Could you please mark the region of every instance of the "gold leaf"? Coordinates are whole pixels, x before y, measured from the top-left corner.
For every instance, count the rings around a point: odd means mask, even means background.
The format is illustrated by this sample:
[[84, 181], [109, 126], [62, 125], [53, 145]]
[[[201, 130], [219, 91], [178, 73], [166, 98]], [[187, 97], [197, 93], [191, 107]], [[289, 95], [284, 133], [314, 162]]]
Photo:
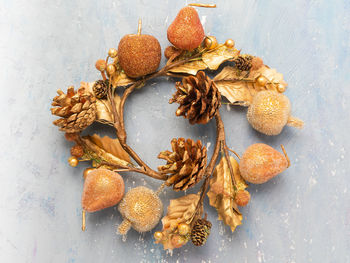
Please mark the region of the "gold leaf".
[[[97, 99], [96, 102], [97, 116], [97, 120], [102, 122], [113, 123], [113, 116], [112, 107], [108, 100], [103, 100]], [[114, 100], [116, 107], [117, 112], [119, 112], [119, 105], [121, 100], [120, 98], [116, 93], [114, 96]]]
[[238, 56], [239, 55], [239, 51], [233, 48], [229, 48], [222, 44], [213, 50], [210, 50], [206, 52], [202, 55], [202, 59], [205, 64], [212, 70], [217, 70], [220, 65], [224, 62], [230, 59], [232, 59]]
[[[236, 105], [245, 106], [249, 106], [255, 94], [260, 91], [265, 90], [274, 90], [280, 92], [282, 91], [277, 89], [277, 84], [282, 84], [285, 88], [288, 84], [283, 80], [283, 76], [280, 72], [279, 74], [275, 69], [271, 69], [266, 66], [261, 67], [260, 69], [255, 71], [251, 71], [248, 75], [243, 73], [249, 73], [247, 72], [242, 72], [236, 69], [235, 67], [227, 66], [213, 79], [215, 82], [221, 94], [229, 100], [232, 104]], [[260, 86], [255, 83], [255, 79], [259, 77], [259, 76], [263, 76], [267, 78], [269, 82], [264, 86]]]
[[107, 136], [101, 137], [95, 134], [91, 136], [86, 136], [82, 137], [82, 140], [89, 150], [90, 154], [97, 155], [91, 157], [98, 159], [118, 165], [128, 166], [131, 165], [131, 160], [129, 155], [125, 151], [120, 144], [118, 139], [112, 139]]
[[120, 70], [121, 71], [116, 71], [116, 73], [114, 75], [110, 77], [111, 83], [113, 87], [120, 87], [129, 85], [134, 83], [135, 81], [135, 80], [128, 77], [124, 72]]
[[173, 73], [184, 73], [192, 75], [196, 75], [196, 74], [199, 70], [203, 70], [207, 68], [207, 64], [205, 63], [200, 59], [197, 60], [188, 62], [172, 68], [169, 71]]
[[252, 99], [256, 92], [257, 91], [246, 86], [252, 85], [250, 84], [242, 82], [226, 81], [216, 81], [215, 83], [222, 96], [226, 97], [232, 104], [242, 106], [249, 106], [252, 100]]
[[177, 234], [177, 228], [178, 224], [182, 223], [191, 224], [198, 202], [200, 198], [199, 194], [189, 194], [182, 197], [175, 199], [170, 200], [170, 203], [167, 209], [167, 215], [162, 218], [163, 230], [162, 228], [163, 239], [156, 243], [162, 243], [165, 251], [167, 249], [172, 249], [175, 247], [171, 243], [171, 237], [175, 234]]
[[[111, 106], [107, 99], [100, 100], [102, 99], [96, 99], [96, 106], [97, 116], [96, 120], [105, 123], [113, 123], [113, 115]], [[81, 82], [81, 87], [84, 87], [87, 92], [93, 93], [93, 89], [92, 88], [95, 82]], [[114, 101], [118, 112], [120, 102], [121, 98], [116, 94], [114, 96]]]
[[[242, 224], [242, 220], [243, 218], [234, 199], [234, 189], [232, 185], [231, 177], [228, 165], [225, 157], [223, 157], [220, 162], [216, 167], [213, 176], [210, 180], [210, 189], [207, 194], [209, 198], [209, 202], [211, 206], [215, 207], [218, 213], [218, 219], [223, 221], [227, 225], [231, 227], [232, 233], [238, 225]], [[237, 190], [244, 190], [247, 186], [247, 185], [240, 175], [239, 168], [237, 161], [230, 155], [230, 161], [232, 165]]]
[[[272, 69], [265, 65], [256, 70], [257, 71], [251, 71], [249, 75], [249, 77], [254, 78], [256, 78], [260, 76], [261, 75], [265, 77], [269, 80], [269, 82], [276, 84], [282, 84], [285, 88], [289, 85], [284, 81], [283, 76], [283, 74], [279, 73], [276, 69]], [[276, 91], [276, 85], [269, 85], [273, 87], [268, 87], [268, 89], [275, 89]]]
[[113, 139], [107, 136], [102, 137], [102, 138], [96, 134], [89, 136], [90, 140], [105, 151], [113, 155], [130, 163], [131, 161], [130, 157], [127, 152], [123, 149], [118, 139]]

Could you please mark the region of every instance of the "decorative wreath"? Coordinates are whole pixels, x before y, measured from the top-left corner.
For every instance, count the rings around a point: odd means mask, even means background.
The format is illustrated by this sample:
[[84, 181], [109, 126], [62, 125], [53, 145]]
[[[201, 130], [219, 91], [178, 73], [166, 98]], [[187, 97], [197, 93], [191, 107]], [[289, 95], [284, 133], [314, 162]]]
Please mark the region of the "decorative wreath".
[[[266, 182], [289, 167], [290, 161], [282, 144], [283, 154], [265, 144], [254, 144], [247, 148], [242, 157], [228, 147], [226, 143], [224, 126], [219, 109], [222, 103], [222, 96], [229, 100], [227, 104], [248, 107], [247, 119], [254, 129], [266, 135], [278, 135], [286, 125], [302, 128], [303, 122], [291, 116], [291, 105], [289, 99], [283, 94], [287, 86], [282, 74], [264, 64], [261, 58], [240, 52], [231, 38], [223, 44], [219, 44], [214, 36], [206, 36], [197, 12], [193, 6], [204, 7], [215, 7], [215, 5], [191, 4], [181, 9], [167, 31], [167, 37], [172, 45], [166, 48], [164, 54], [167, 59], [166, 65], [158, 71], [161, 58], [161, 48], [157, 39], [150, 35], [141, 35], [141, 20], [139, 24], [137, 34], [128, 34], [121, 39], [117, 49], [110, 48], [106, 60], [101, 59], [96, 62], [96, 69], [101, 72], [102, 79], [90, 83], [82, 82], [80, 88], [68, 87], [66, 94], [61, 90], [57, 91], [58, 95], [53, 100], [51, 114], [61, 117], [53, 122], [65, 133], [65, 139], [76, 143], [70, 150], [72, 155], [67, 162], [74, 167], [81, 161], [91, 161], [92, 167], [84, 171], [85, 180], [82, 196], [82, 229], [85, 230], [85, 212], [91, 213], [119, 204], [118, 208], [124, 220], [118, 227], [118, 233], [125, 235], [131, 227], [137, 231], [144, 232], [152, 230], [162, 220], [163, 229], [154, 233], [155, 243], [162, 243], [165, 249], [179, 248], [191, 240], [194, 245], [199, 246], [204, 245], [210, 233], [211, 223], [207, 220], [203, 203], [206, 194], [209, 199], [209, 204], [217, 209], [219, 218], [234, 231], [242, 222], [242, 215], [237, 207], [247, 205], [250, 199], [247, 183], [260, 184]], [[189, 120], [190, 124], [205, 124], [215, 117], [217, 134], [214, 152], [208, 162], [207, 150], [200, 140], [196, 142], [190, 139], [178, 138], [171, 139], [171, 150], [160, 151], [158, 158], [165, 160], [165, 164], [158, 167], [157, 171], [150, 168], [128, 144], [124, 120], [124, 110], [126, 101], [134, 90], [145, 86], [148, 80], [164, 76], [183, 79], [175, 83], [176, 90], [169, 102], [180, 104], [175, 114]], [[130, 171], [142, 174], [164, 182], [157, 191], [141, 186], [132, 189], [124, 195], [125, 187], [121, 173]], [[158, 196], [164, 187], [172, 187], [174, 191], [186, 191], [202, 181], [199, 193], [191, 193], [170, 201], [166, 214], [162, 219], [163, 205]], [[117, 139], [92, 135], [82, 136], [81, 132], [94, 122], [98, 122], [111, 126], [115, 129]], [[124, 89], [122, 96], [118, 96], [116, 89]], [[206, 72], [214, 74], [214, 78], [209, 77]], [[230, 151], [237, 157], [230, 156]], [[221, 159], [217, 165], [220, 153]]]

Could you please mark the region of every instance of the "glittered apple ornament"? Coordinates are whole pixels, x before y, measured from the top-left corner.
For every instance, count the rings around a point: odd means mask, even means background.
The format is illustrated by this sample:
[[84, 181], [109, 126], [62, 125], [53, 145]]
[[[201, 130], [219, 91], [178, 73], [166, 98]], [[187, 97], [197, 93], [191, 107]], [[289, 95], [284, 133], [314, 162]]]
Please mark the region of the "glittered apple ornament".
[[192, 50], [198, 47], [202, 42], [205, 36], [203, 27], [200, 20], [197, 12], [195, 8], [188, 6], [181, 9], [177, 15], [175, 19], [168, 28], [167, 33], [168, 40], [176, 47], [180, 49], [187, 50]]
[[252, 102], [248, 109], [247, 113], [247, 117], [248, 121], [252, 126], [256, 130], [264, 134], [269, 135], [276, 135], [280, 134], [285, 125], [287, 125], [299, 128], [303, 128], [303, 122], [296, 118], [291, 116], [291, 104], [288, 98], [284, 95], [276, 91], [269, 90], [258, 92], [254, 97]]
[[136, 231], [141, 232], [146, 232], [152, 230], [158, 223], [162, 215], [163, 211], [163, 205], [160, 199], [156, 193], [150, 189], [142, 186], [131, 189], [130, 192], [129, 190], [119, 205], [119, 210], [123, 217], [123, 221], [118, 228], [118, 232], [124, 236], [132, 226]]
[[141, 35], [141, 23], [139, 20], [139, 27], [138, 34], [130, 34], [126, 35], [120, 40], [118, 48], [118, 57], [121, 68], [124, 70], [125, 74], [132, 78], [136, 78], [144, 76], [150, 74], [154, 72], [158, 69], [160, 63], [161, 57], [161, 48], [159, 43], [157, 39], [150, 35]]
[[284, 155], [268, 145], [260, 143], [254, 144], [248, 147], [241, 159], [239, 165], [239, 169], [243, 178], [247, 181], [254, 184], [260, 184], [264, 183], [268, 181], [285, 170], [289, 165], [289, 160], [287, 154]]
[[105, 169], [101, 168], [99, 169], [95, 169], [86, 174], [86, 178], [84, 183], [84, 187], [81, 201], [83, 210], [89, 212], [93, 212], [116, 205], [122, 198], [124, 194], [125, 189], [124, 182], [122, 178], [119, 174], [112, 171]]

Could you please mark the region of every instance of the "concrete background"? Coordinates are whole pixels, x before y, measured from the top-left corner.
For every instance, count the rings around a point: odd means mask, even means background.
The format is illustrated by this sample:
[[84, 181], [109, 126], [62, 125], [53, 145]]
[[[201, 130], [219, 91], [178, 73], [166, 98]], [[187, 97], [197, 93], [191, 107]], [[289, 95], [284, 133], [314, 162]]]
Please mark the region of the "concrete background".
[[[241, 153], [252, 143], [263, 142], [275, 147], [284, 144], [292, 161], [292, 167], [267, 184], [249, 187], [252, 197], [251, 203], [243, 210], [244, 222], [233, 235], [229, 229], [216, 220], [216, 211], [206, 203], [209, 218], [213, 223], [212, 233], [205, 247], [198, 248], [188, 245], [170, 255], [164, 252], [161, 246], [154, 244], [151, 233], [141, 235], [131, 230], [125, 243], [115, 233], [117, 224], [121, 223], [121, 217], [114, 207], [88, 216], [86, 233], [80, 231], [81, 213], [82, 172], [86, 164], [73, 169], [67, 165], [70, 145], [51, 123], [54, 119], [49, 112], [51, 100], [58, 88], [65, 89], [71, 84], [78, 86], [81, 81], [95, 81], [99, 76], [93, 65], [98, 58], [104, 58], [109, 48], [116, 46], [123, 35], [136, 32], [138, 18], [143, 18], [143, 32], [157, 36], [163, 49], [168, 45], [166, 30], [180, 8], [185, 5], [186, 1], [106, 0], [58, 0], [54, 1], [34, 0], [0, 0], [0, 85], [1, 89], [0, 104], [1, 119], [0, 252], [2, 262], [286, 262], [350, 262], [349, 130], [350, 66], [350, 1], [302, 0], [291, 1], [235, 0], [215, 1], [219, 8], [199, 10], [207, 34], [215, 35], [220, 42], [232, 37], [242, 52], [261, 56], [268, 65], [283, 73], [290, 86], [286, 93], [293, 103], [293, 114], [307, 122], [304, 131], [286, 128], [280, 136], [266, 137], [251, 129], [245, 118], [245, 109], [221, 107], [230, 147]], [[127, 129], [131, 146], [154, 168], [163, 162], [155, 158], [161, 150], [168, 149], [172, 138], [181, 136], [204, 140], [212, 153], [215, 136], [214, 121], [204, 126], [190, 126], [187, 121], [174, 115], [177, 106], [166, 103], [174, 91], [173, 80], [157, 79], [131, 96], [126, 109]], [[156, 190], [160, 182], [135, 174], [127, 174], [126, 179], [127, 187], [144, 185]], [[166, 208], [170, 198], [177, 196], [170, 189], [161, 195]], [[97, 125], [86, 132], [103, 128]], [[111, 129], [104, 132], [112, 134]]]

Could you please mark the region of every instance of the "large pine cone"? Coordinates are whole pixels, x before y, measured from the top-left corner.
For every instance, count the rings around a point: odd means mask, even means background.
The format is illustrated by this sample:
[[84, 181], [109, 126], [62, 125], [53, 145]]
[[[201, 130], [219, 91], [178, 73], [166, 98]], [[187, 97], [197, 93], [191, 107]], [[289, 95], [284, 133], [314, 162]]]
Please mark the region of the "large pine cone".
[[197, 183], [203, 178], [207, 161], [207, 151], [206, 147], [202, 147], [202, 143], [198, 140], [196, 143], [190, 139], [180, 138], [171, 140], [172, 152], [168, 151], [164, 151], [159, 154], [158, 158], [166, 160], [167, 164], [162, 166], [158, 166], [158, 170], [163, 174], [169, 175], [166, 184], [169, 186], [173, 185], [173, 189], [176, 191], [185, 190], [193, 186]]
[[202, 246], [206, 243], [207, 239], [210, 234], [210, 231], [212, 226], [211, 222], [204, 218], [202, 219], [198, 219], [195, 223], [192, 229], [191, 234], [191, 239], [192, 243], [196, 246]]
[[183, 77], [182, 84], [179, 82], [176, 83], [176, 88], [177, 90], [172, 99], [170, 99], [169, 103], [178, 102], [180, 105], [176, 113], [177, 116], [183, 116], [189, 119], [190, 123], [193, 124], [197, 123], [200, 124], [205, 124], [211, 119], [215, 116], [216, 112], [221, 105], [221, 96], [215, 83], [202, 71], [199, 71], [196, 76]]
[[75, 93], [73, 85], [67, 89], [67, 95], [61, 89], [56, 92], [60, 95], [53, 98], [52, 106], [55, 106], [51, 110], [52, 114], [61, 117], [60, 119], [54, 121], [53, 124], [59, 126], [61, 131], [64, 131], [68, 133], [74, 133], [79, 132], [86, 128], [93, 123], [96, 118], [96, 98], [90, 93], [85, 91], [84, 87], [79, 88]]

